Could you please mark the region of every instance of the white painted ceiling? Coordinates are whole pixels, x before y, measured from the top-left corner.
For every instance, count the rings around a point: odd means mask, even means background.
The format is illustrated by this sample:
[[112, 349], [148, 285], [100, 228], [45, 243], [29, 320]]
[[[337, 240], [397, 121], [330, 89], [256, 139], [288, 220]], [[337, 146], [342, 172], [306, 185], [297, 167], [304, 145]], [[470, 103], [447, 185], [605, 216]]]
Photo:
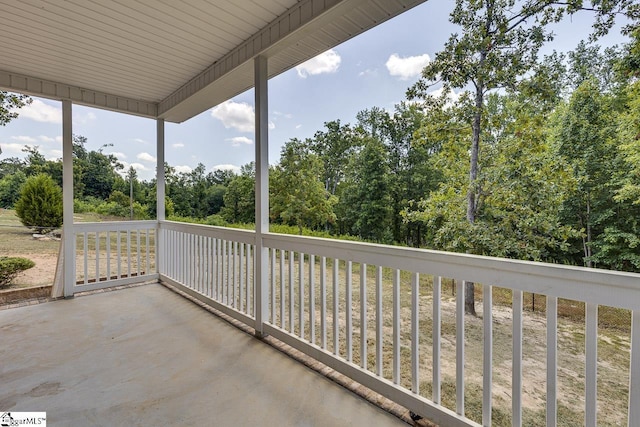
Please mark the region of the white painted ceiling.
[[419, 0], [95, 0], [0, 0], [0, 88], [55, 99], [69, 99], [76, 103], [151, 117], [162, 117], [168, 121], [181, 122], [253, 86], [253, 58], [258, 55], [267, 56], [270, 77], [285, 71], [306, 60], [424, 1]]

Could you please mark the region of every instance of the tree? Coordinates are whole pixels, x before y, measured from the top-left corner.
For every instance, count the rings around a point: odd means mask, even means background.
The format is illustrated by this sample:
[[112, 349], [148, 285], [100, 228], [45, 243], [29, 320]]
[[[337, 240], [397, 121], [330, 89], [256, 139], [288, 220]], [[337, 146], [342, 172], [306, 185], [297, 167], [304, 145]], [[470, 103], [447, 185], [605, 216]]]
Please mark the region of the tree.
[[[466, 217], [469, 223], [474, 224], [478, 211], [478, 169], [480, 142], [482, 131], [481, 125], [485, 109], [485, 97], [490, 91], [502, 88], [515, 88], [518, 78], [531, 69], [536, 61], [538, 52], [543, 43], [551, 38], [538, 23], [526, 28], [527, 18], [532, 18], [543, 10], [534, 11], [528, 1], [518, 11], [513, 0], [500, 0], [479, 2], [471, 0], [457, 0], [455, 8], [451, 15], [451, 22], [462, 27], [462, 35], [454, 34], [448, 40], [443, 51], [437, 53], [434, 61], [427, 65], [422, 73], [422, 79], [410, 89], [409, 96], [413, 98], [417, 96], [428, 97], [427, 92], [436, 82], [441, 81], [446, 92], [454, 88], [463, 89], [471, 83], [473, 95], [473, 109], [470, 117], [472, 133], [470, 144], [470, 162]], [[475, 314], [474, 293], [473, 283], [468, 283], [466, 290], [465, 312]]]
[[20, 198], [15, 205], [16, 213], [23, 224], [39, 233], [45, 233], [61, 227], [63, 218], [62, 190], [48, 175], [40, 174], [35, 176], [28, 178], [23, 187]]
[[207, 175], [207, 180], [209, 184], [227, 186], [231, 180], [235, 175], [234, 171], [227, 169], [217, 169]]
[[188, 175], [188, 184], [190, 189], [191, 203], [191, 216], [198, 218], [204, 218], [210, 214], [207, 208], [207, 189], [208, 185], [205, 174], [206, 168], [203, 163], [199, 163]]
[[19, 171], [23, 171], [24, 165], [25, 167], [24, 161], [16, 157], [11, 157], [0, 160], [0, 179], [1, 179], [9, 175], [15, 174]]
[[437, 190], [433, 191], [412, 210], [405, 213], [409, 219], [422, 222], [429, 232], [428, 241], [436, 249], [467, 253], [471, 247], [476, 254], [539, 261], [550, 261], [567, 250], [569, 238], [575, 236], [575, 229], [560, 223], [560, 213], [568, 194], [575, 184], [570, 168], [558, 153], [555, 146], [549, 142], [548, 118], [551, 113], [544, 100], [536, 100], [522, 94], [497, 95], [492, 93], [487, 99], [487, 108], [483, 124], [486, 133], [481, 142], [479, 164], [477, 210], [474, 223], [467, 221], [465, 216], [467, 201], [466, 192], [469, 167], [467, 137], [471, 130], [465, 125], [466, 109], [464, 104], [451, 107], [443, 111], [438, 108], [431, 114], [428, 109], [424, 128], [417, 132], [421, 139], [439, 141], [443, 148], [434, 155], [433, 162], [443, 177]]
[[32, 146], [26, 145], [22, 150], [26, 155], [25, 161], [26, 163], [25, 172], [27, 176], [31, 176], [43, 173], [43, 169], [47, 161], [43, 154], [39, 153], [39, 146]]
[[116, 180], [118, 171], [123, 169], [123, 165], [119, 163], [116, 157], [110, 154], [103, 154], [103, 147], [96, 151], [89, 151], [87, 154], [86, 168], [83, 175], [84, 191], [84, 195], [98, 198], [103, 200], [107, 198], [114, 189], [114, 184]]
[[127, 172], [127, 179], [129, 183], [129, 199], [130, 213], [129, 215], [131, 220], [133, 220], [134, 214], [134, 188], [137, 181], [137, 173], [133, 166], [130, 166]]
[[625, 46], [625, 53], [618, 65], [618, 74], [629, 82], [619, 96], [622, 100], [622, 107], [617, 122], [617, 132], [614, 144], [618, 146], [616, 168], [613, 172], [610, 185], [615, 193], [613, 197], [615, 215], [608, 219], [603, 232], [593, 244], [596, 249], [593, 259], [601, 265], [619, 270], [640, 272], [640, 106], [640, 82], [635, 79], [640, 73], [640, 25], [632, 32], [632, 42]]
[[27, 179], [26, 175], [20, 170], [1, 179], [0, 180], [0, 207], [10, 208], [13, 207], [20, 197], [22, 187]]
[[254, 164], [253, 162], [242, 167], [240, 175], [235, 176], [230, 182], [224, 197], [224, 206], [220, 212], [221, 216], [228, 222], [233, 223], [255, 223], [255, 173]]
[[279, 165], [272, 172], [272, 185], [271, 210], [270, 215], [275, 219], [279, 219], [284, 223], [297, 226], [300, 234], [302, 234], [303, 227], [316, 228], [328, 223], [335, 223], [335, 215], [332, 209], [338, 199], [327, 191], [323, 179], [324, 171], [322, 163], [318, 156], [310, 151], [310, 140], [303, 142], [297, 139], [292, 139], [283, 146]]
[[[583, 7], [581, 0], [564, 3], [548, 0], [527, 0], [519, 3], [514, 0], [458, 0], [451, 15], [451, 22], [461, 27], [461, 34], [455, 33], [447, 41], [443, 50], [437, 53], [435, 59], [424, 68], [421, 80], [408, 90], [409, 98], [430, 98], [428, 92], [436, 84], [442, 84], [445, 94], [454, 88], [465, 89], [471, 86], [472, 104], [469, 121], [472, 130], [470, 141], [470, 163], [468, 185], [466, 193], [466, 220], [473, 225], [477, 217], [479, 192], [478, 170], [483, 118], [486, 110], [485, 98], [489, 92], [501, 89], [515, 89], [524, 75], [531, 70], [537, 62], [539, 50], [545, 42], [552, 40], [552, 34], [544, 28], [548, 23], [559, 21], [565, 13], [574, 13]], [[619, 10], [637, 9], [632, 0], [614, 0], [605, 2], [594, 2], [592, 9], [596, 11], [596, 33], [603, 33], [607, 31]], [[466, 288], [465, 312], [475, 314], [474, 286], [469, 281]]]
[[588, 267], [593, 267], [594, 242], [603, 231], [607, 220], [614, 215], [613, 192], [609, 185], [612, 171], [616, 170], [616, 147], [613, 143], [615, 132], [615, 113], [612, 108], [613, 99], [600, 91], [599, 83], [593, 78], [583, 82], [573, 94], [565, 108], [560, 109], [560, 127], [555, 137], [558, 141], [560, 154], [571, 165], [577, 184], [574, 193], [565, 203], [563, 222], [581, 231], [582, 263]]
[[356, 132], [348, 125], [341, 125], [340, 120], [337, 120], [323, 123], [327, 131], [319, 131], [315, 133], [314, 137], [310, 142], [310, 150], [317, 155], [323, 164], [323, 181], [325, 188], [331, 195], [335, 195], [337, 187], [344, 177], [344, 174], [351, 157], [357, 149], [357, 137]]
[[436, 187], [438, 180], [430, 161], [431, 156], [437, 148], [429, 145], [424, 141], [420, 143], [415, 143], [415, 135], [422, 123], [424, 115], [420, 107], [414, 104], [402, 103], [397, 105], [393, 114], [379, 108], [374, 108], [357, 113], [358, 127], [370, 136], [381, 140], [386, 148], [387, 152], [389, 172], [388, 177], [388, 185], [392, 211], [390, 229], [394, 241], [420, 246], [422, 242], [421, 222], [404, 221], [402, 214], [412, 200], [418, 200], [425, 197], [430, 191]]
[[348, 232], [358, 236], [363, 239], [388, 243], [392, 241], [391, 224], [392, 207], [389, 183], [389, 170], [387, 150], [380, 140], [372, 137], [364, 137], [362, 151], [354, 157], [344, 185], [340, 192], [340, 201], [342, 211], [349, 227]]
[[32, 99], [26, 95], [24, 95], [0, 91], [0, 126], [4, 126], [14, 119], [18, 117], [18, 113], [17, 110], [32, 103]]
[[219, 184], [213, 184], [206, 188], [205, 193], [205, 202], [206, 216], [218, 214], [224, 205], [224, 196], [227, 190], [226, 186]]

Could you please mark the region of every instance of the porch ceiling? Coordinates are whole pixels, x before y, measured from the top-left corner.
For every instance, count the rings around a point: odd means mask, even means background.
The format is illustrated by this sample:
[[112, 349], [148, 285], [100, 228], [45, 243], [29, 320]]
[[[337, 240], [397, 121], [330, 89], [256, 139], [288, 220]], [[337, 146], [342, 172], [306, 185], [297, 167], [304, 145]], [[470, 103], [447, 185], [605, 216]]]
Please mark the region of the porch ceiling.
[[75, 103], [150, 117], [160, 117], [172, 122], [181, 122], [248, 89], [253, 86], [253, 58], [259, 54], [269, 57], [269, 77], [274, 76], [401, 13], [426, 0], [188, 0], [177, 2], [166, 0], [128, 0], [96, 2], [85, 0], [0, 0], [0, 89], [57, 99], [68, 99]]

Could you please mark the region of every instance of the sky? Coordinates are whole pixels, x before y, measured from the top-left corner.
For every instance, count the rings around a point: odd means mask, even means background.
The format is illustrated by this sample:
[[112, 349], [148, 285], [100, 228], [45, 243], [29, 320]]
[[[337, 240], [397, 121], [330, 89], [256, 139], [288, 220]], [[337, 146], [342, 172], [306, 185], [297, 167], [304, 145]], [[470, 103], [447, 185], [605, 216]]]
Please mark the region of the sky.
[[[418, 80], [421, 69], [433, 58], [456, 28], [447, 19], [454, 2], [447, 0], [430, 0], [364, 33], [269, 81], [269, 162], [276, 165], [283, 144], [293, 138], [305, 139], [324, 129], [325, 122], [339, 119], [343, 123], [355, 123], [358, 111], [378, 106], [393, 111], [395, 105], [405, 99], [405, 90]], [[179, 172], [188, 172], [202, 162], [208, 172], [217, 169], [230, 169], [238, 172], [241, 166], [254, 160], [254, 93], [250, 90], [181, 124], [165, 123], [165, 160]], [[140, 180], [150, 180], [155, 176], [156, 154], [156, 127], [155, 120], [73, 105], [73, 133], [87, 138], [86, 148], [114, 154], [125, 167], [134, 166]], [[24, 157], [24, 145], [36, 146], [47, 159], [62, 158], [62, 115], [60, 102], [35, 97], [32, 104], [20, 110], [19, 117], [0, 129], [0, 159], [17, 156]], [[589, 35], [591, 21], [587, 15], [579, 15], [552, 28], [557, 38], [546, 50], [569, 51]], [[610, 45], [626, 41], [617, 27], [599, 44]]]

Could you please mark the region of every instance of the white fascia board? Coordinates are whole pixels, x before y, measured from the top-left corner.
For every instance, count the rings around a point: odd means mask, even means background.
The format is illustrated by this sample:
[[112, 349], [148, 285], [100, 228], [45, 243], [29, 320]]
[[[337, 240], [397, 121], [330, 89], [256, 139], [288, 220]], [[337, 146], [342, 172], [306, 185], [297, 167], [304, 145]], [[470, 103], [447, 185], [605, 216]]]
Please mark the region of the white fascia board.
[[157, 103], [128, 98], [60, 83], [45, 80], [0, 70], [0, 89], [3, 90], [61, 101], [67, 100], [75, 104], [109, 110], [129, 114], [150, 118], [157, 118], [158, 107]]

